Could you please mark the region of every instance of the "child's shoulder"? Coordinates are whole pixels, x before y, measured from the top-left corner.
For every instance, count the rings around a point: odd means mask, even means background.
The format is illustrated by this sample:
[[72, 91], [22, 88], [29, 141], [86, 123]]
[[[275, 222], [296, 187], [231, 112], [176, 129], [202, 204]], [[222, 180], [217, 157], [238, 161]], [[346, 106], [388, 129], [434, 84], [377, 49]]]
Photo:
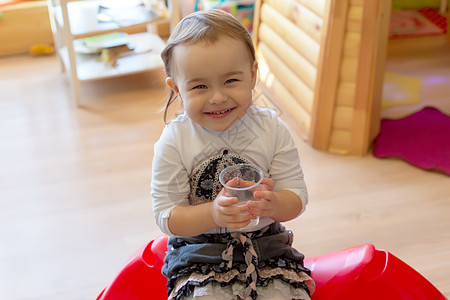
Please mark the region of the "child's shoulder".
[[257, 124], [260, 128], [264, 128], [264, 130], [269, 130], [271, 129], [277, 132], [284, 132], [289, 131], [286, 125], [280, 117], [278, 111], [270, 107], [252, 106], [249, 110], [249, 115], [254, 117], [250, 119]]
[[174, 130], [178, 128], [185, 128], [192, 125], [189, 118], [186, 113], [183, 113], [178, 115], [175, 118], [171, 120], [167, 123], [166, 128], [171, 129], [169, 130]]
[[187, 131], [188, 132], [192, 132], [192, 125], [189, 119], [185, 113], [183, 113], [166, 123], [161, 136], [164, 137], [171, 139], [177, 139], [181, 136], [185, 135]]
[[271, 119], [276, 119], [278, 118], [277, 113], [273, 108], [257, 106], [254, 105], [249, 109], [249, 113], [252, 114], [270, 118]]
[[[251, 107], [248, 112], [248, 114], [253, 122], [260, 123], [259, 125], [262, 126], [265, 124], [265, 126], [272, 126], [276, 125], [279, 121], [279, 119], [277, 113], [274, 109], [268, 107], [252, 106]], [[273, 125], [268, 125], [271, 124]]]
[[188, 117], [186, 113], [184, 112], [179, 114], [175, 117], [175, 118], [169, 121], [168, 125], [173, 124], [180, 124], [185, 123], [188, 119]]

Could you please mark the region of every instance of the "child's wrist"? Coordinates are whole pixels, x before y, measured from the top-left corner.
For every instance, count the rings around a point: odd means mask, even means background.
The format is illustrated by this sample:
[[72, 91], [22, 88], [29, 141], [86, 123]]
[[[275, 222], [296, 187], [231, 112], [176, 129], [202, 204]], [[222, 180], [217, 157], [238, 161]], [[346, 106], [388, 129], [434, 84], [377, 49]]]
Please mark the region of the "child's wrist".
[[212, 200], [211, 202], [205, 203], [205, 205], [207, 208], [208, 213], [204, 215], [208, 216], [206, 221], [210, 223], [212, 225], [212, 229], [213, 228], [220, 226], [216, 223], [214, 216], [214, 204]]

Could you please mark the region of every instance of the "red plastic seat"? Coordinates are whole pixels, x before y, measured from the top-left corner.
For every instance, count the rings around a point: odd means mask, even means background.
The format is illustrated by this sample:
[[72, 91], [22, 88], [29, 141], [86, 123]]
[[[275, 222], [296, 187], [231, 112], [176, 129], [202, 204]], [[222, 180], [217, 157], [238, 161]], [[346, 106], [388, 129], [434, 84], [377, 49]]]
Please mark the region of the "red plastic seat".
[[313, 278], [316, 284], [316, 291], [312, 296], [312, 300], [335, 299], [373, 300], [378, 299], [442, 300], [447, 298], [426, 279], [407, 264], [385, 250], [376, 250], [372, 244], [366, 244], [319, 256], [305, 259], [304, 265], [311, 270]]
[[122, 269], [110, 285], [105, 288], [97, 298], [97, 300], [127, 300], [150, 299], [158, 300], [163, 299], [167, 300], [167, 279], [162, 275], [161, 270], [167, 248], [168, 237], [163, 234], [135, 253]]
[[[312, 276], [316, 284], [316, 291], [312, 296], [312, 300], [330, 299], [371, 300], [379, 299], [442, 300], [447, 299], [430, 282], [409, 266], [385, 250], [376, 250], [372, 244], [366, 244], [319, 256], [305, 259], [305, 264], [312, 272]], [[138, 251], [127, 263], [109, 286], [105, 288], [96, 300], [110, 300], [167, 299], [167, 279], [160, 273], [167, 247], [167, 236], [162, 235]]]

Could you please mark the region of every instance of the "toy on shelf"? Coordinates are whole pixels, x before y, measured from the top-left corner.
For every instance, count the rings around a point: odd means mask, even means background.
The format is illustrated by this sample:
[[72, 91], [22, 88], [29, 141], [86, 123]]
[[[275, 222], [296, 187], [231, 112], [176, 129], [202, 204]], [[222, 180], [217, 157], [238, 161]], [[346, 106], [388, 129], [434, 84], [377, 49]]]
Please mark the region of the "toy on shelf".
[[[315, 257], [305, 258], [304, 265], [311, 270], [311, 275], [317, 285], [311, 300], [319, 300], [323, 299], [332, 300], [344, 299], [357, 300], [363, 299], [367, 300], [384, 299], [433, 300], [443, 300], [448, 299], [426, 279], [407, 264], [385, 250], [379, 250], [370, 244], [364, 244], [339, 251]], [[168, 236], [161, 235], [133, 255], [109, 286], [105, 288], [97, 298], [97, 300], [104, 300], [125, 299], [129, 300], [152, 299], [167, 299], [167, 279], [160, 273], [167, 247]]]
[[196, 0], [194, 7], [194, 11], [197, 11], [200, 7], [204, 10], [219, 9], [223, 10], [235, 16], [251, 34], [253, 25], [254, 5], [255, 0], [201, 0]]

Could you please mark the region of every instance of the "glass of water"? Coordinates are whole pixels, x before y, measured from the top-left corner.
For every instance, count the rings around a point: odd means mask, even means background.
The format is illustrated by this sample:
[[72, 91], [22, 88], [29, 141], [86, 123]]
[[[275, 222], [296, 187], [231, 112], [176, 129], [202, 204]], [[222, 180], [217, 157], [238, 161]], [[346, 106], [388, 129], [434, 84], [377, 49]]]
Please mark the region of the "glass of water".
[[[260, 185], [263, 178], [263, 173], [261, 169], [251, 164], [238, 164], [226, 168], [220, 173], [219, 178], [220, 182], [224, 187], [227, 196], [237, 197], [239, 202], [235, 205], [245, 205], [249, 201], [253, 201], [258, 200], [253, 197], [253, 192], [260, 190]], [[259, 222], [259, 217], [255, 216], [248, 225], [240, 229], [243, 231], [251, 231]], [[238, 177], [238, 183], [236, 186], [229, 182]]]

